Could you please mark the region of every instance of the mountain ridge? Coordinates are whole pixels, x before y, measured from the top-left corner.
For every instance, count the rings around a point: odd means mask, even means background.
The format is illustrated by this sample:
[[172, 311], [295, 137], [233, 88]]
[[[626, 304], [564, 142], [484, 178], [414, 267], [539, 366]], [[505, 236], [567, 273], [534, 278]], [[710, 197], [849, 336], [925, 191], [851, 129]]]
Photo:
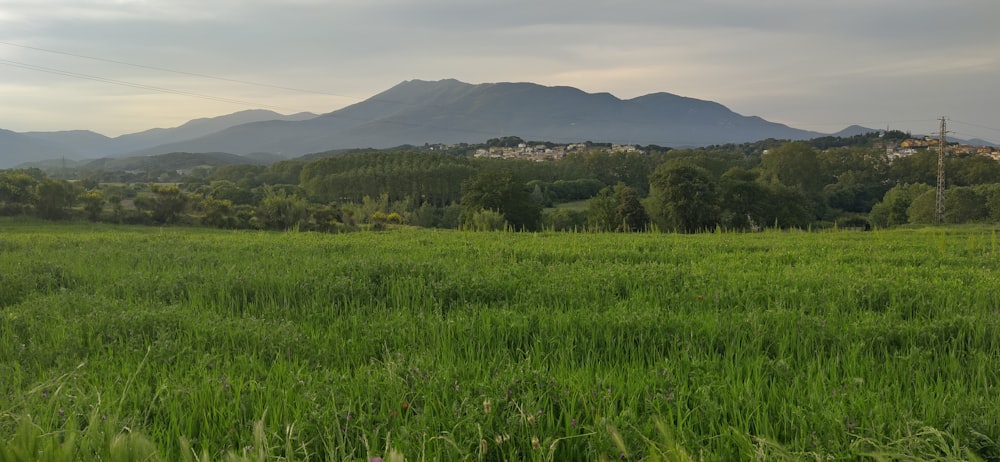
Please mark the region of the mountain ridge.
[[[570, 86], [545, 86], [529, 82], [466, 83], [455, 79], [434, 80], [405, 80], [365, 100], [325, 114], [300, 113], [286, 116], [266, 110], [249, 110], [218, 117], [193, 120], [173, 129], [153, 129], [111, 138], [89, 131], [31, 132], [19, 135], [15, 142], [10, 135], [0, 138], [0, 169], [14, 165], [5, 155], [5, 142], [17, 144], [20, 162], [42, 159], [41, 155], [54, 155], [70, 159], [156, 155], [177, 152], [222, 152], [239, 155], [266, 153], [288, 158], [312, 153], [343, 149], [388, 148], [401, 145], [479, 143], [495, 137], [516, 136], [526, 139], [568, 143], [587, 141], [679, 147], [692, 147], [756, 141], [768, 138], [798, 140], [830, 135], [799, 129], [758, 117], [738, 114], [720, 103], [660, 91], [624, 100], [606, 92], [590, 93]], [[852, 126], [832, 136], [872, 130]], [[39, 142], [35, 157], [29, 156], [31, 140]]]
[[721, 104], [662, 92], [629, 99], [620, 99], [608, 93], [590, 93], [568, 86], [549, 87], [527, 82], [508, 82], [471, 84], [452, 79], [435, 81], [407, 80], [360, 102], [306, 121], [287, 123], [268, 121], [235, 126], [207, 136], [139, 151], [134, 154], [148, 155], [164, 152], [227, 152], [243, 154], [253, 151], [268, 152], [290, 157], [337, 149], [384, 148], [407, 144], [481, 142], [494, 137], [516, 135], [523, 138], [560, 142], [590, 141], [664, 145], [679, 147], [750, 141], [768, 138], [803, 139], [824, 135], [767, 121], [759, 117], [738, 115]]
[[[220, 116], [194, 119], [172, 128], [155, 128], [116, 137], [110, 137], [88, 130], [72, 130], [47, 132], [39, 131], [18, 133], [26, 138], [19, 140], [22, 146], [35, 145], [34, 151], [56, 150], [60, 156], [73, 160], [128, 156], [137, 151], [165, 144], [192, 139], [211, 134], [229, 127], [264, 120], [279, 120], [300, 121], [316, 117], [316, 114], [304, 112], [288, 115], [283, 115], [273, 111], [258, 109], [250, 109]], [[31, 148], [23, 148], [16, 157], [31, 157]], [[0, 168], [12, 163], [8, 159], [0, 158]], [[36, 156], [24, 159], [20, 163], [45, 159]], [[6, 144], [0, 142], [0, 153], [7, 151]]]

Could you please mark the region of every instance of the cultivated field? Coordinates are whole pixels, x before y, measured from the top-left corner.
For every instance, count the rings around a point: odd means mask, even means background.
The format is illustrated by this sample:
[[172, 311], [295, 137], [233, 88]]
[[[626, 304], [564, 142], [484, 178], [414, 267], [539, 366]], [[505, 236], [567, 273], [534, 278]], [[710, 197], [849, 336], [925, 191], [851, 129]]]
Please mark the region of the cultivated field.
[[1000, 459], [1000, 254], [996, 229], [979, 227], [859, 232], [720, 234], [639, 234], [473, 233], [408, 229], [340, 235], [7, 222], [0, 220], [0, 460], [391, 460], [619, 460], [863, 460]]

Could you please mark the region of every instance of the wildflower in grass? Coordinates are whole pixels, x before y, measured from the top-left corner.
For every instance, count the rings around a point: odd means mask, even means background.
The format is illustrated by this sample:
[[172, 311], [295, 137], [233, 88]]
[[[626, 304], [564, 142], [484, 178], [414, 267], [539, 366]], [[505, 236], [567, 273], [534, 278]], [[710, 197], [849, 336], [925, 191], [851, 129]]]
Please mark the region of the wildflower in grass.
[[572, 419], [570, 423], [572, 427], [576, 427], [578, 424], [578, 422], [576, 418]]
[[375, 456], [370, 459], [369, 462], [383, 462], [383, 460], [381, 457]]
[[63, 416], [65, 415], [65, 411], [62, 409], [58, 409], [57, 413], [58, 413], [59, 416]]

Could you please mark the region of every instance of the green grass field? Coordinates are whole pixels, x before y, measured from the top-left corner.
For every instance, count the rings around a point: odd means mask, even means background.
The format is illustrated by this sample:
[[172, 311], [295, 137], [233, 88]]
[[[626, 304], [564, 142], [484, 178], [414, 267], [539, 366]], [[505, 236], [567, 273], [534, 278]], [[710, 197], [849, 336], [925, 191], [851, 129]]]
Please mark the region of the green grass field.
[[408, 229], [338, 235], [56, 224], [7, 220], [0, 225], [0, 460], [402, 460], [892, 460], [1000, 460], [1000, 251], [995, 227], [937, 228], [868, 232], [768, 232], [752, 234], [634, 234], [478, 233]]

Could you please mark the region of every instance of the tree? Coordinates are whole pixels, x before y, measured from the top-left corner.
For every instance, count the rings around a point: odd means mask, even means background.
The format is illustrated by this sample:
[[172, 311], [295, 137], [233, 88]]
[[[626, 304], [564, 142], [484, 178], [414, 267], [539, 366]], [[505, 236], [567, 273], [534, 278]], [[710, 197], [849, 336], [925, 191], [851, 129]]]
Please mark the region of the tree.
[[683, 232], [691, 233], [714, 227], [719, 223], [720, 211], [718, 200], [717, 183], [706, 169], [685, 164], [673, 164], [669, 163], [659, 166], [650, 177], [650, 198], [655, 210], [651, 217], [663, 227], [676, 229]]
[[869, 216], [870, 221], [875, 225], [881, 227], [895, 226], [910, 223], [909, 209], [914, 199], [933, 189], [927, 184], [902, 184], [895, 186], [886, 192], [882, 200], [873, 207]]
[[36, 185], [36, 193], [34, 196], [34, 204], [37, 215], [42, 218], [55, 220], [65, 217], [67, 208], [72, 205], [75, 196], [72, 185], [66, 181], [45, 178]]
[[587, 228], [587, 221], [588, 217], [585, 211], [563, 208], [559, 208], [543, 215], [543, 223], [545, 228], [560, 231], [582, 230]]
[[210, 182], [210, 188], [207, 195], [211, 196], [213, 199], [230, 201], [233, 205], [254, 205], [254, 195], [252, 191], [246, 188], [239, 187], [238, 185], [228, 180], [218, 180]]
[[471, 215], [470, 219], [463, 225], [463, 229], [475, 231], [497, 231], [504, 230], [508, 224], [503, 215], [496, 211], [487, 209], [481, 209]]
[[724, 227], [736, 229], [757, 229], [768, 224], [769, 213], [768, 208], [771, 204], [771, 196], [767, 188], [757, 182], [758, 173], [734, 166], [720, 177], [720, 203], [722, 210], [722, 222]]
[[621, 231], [635, 232], [644, 230], [647, 226], [649, 222], [649, 217], [641, 203], [638, 192], [634, 189], [623, 184], [620, 184], [615, 187], [615, 197], [617, 202], [617, 206], [615, 210], [615, 219], [618, 224], [617, 229]]
[[16, 215], [22, 213], [35, 201], [36, 189], [39, 180], [34, 177], [25, 171], [0, 171], [0, 211], [5, 215]]
[[937, 164], [937, 151], [923, 150], [914, 154], [904, 157], [896, 159], [890, 164], [888, 171], [888, 175], [892, 184], [914, 184], [918, 183], [929, 184], [936, 184]]
[[802, 142], [791, 142], [769, 151], [762, 156], [760, 165], [762, 181], [767, 184], [779, 184], [800, 189], [808, 195], [818, 195], [831, 178], [822, 171], [817, 152], [807, 144]]
[[889, 162], [884, 150], [880, 149], [854, 147], [831, 149], [818, 154], [822, 169], [833, 181], [824, 187], [823, 192], [829, 205], [834, 208], [848, 212], [863, 213], [869, 212], [874, 204], [880, 200], [891, 185], [888, 176]]
[[500, 213], [511, 226], [520, 230], [537, 230], [540, 223], [542, 207], [532, 199], [531, 195], [524, 182], [517, 181], [511, 172], [499, 169], [486, 169], [462, 184], [463, 195], [461, 202], [463, 209], [461, 221], [464, 228], [472, 224], [473, 217], [481, 210], [492, 210]]
[[238, 222], [233, 215], [233, 205], [231, 201], [224, 199], [216, 199], [212, 197], [206, 197], [198, 203], [198, 208], [202, 211], [203, 215], [200, 222], [204, 225], [219, 228], [228, 228], [230, 229], [238, 227]]
[[80, 194], [79, 199], [83, 204], [84, 211], [86, 212], [88, 220], [93, 221], [98, 221], [104, 206], [104, 194], [102, 190], [98, 189], [94, 189]]
[[637, 191], [623, 183], [619, 183], [614, 187], [605, 187], [595, 196], [588, 201], [587, 221], [591, 230], [600, 231], [643, 231], [649, 223], [649, 216], [642, 204]]
[[1000, 183], [1000, 163], [986, 156], [974, 155], [962, 158], [950, 158], [951, 162], [946, 166], [951, 168], [947, 175], [951, 181], [950, 185], [967, 186], [985, 184]]
[[801, 189], [780, 184], [769, 186], [767, 200], [764, 209], [764, 220], [763, 225], [785, 228], [807, 228], [816, 218], [815, 212], [817, 206], [813, 199], [808, 196]]
[[987, 206], [987, 196], [978, 193], [973, 187], [958, 187], [947, 189], [945, 197], [945, 221], [948, 223], [967, 223], [985, 221], [989, 216], [989, 210]]
[[986, 205], [989, 215], [988, 220], [994, 223], [1000, 223], [1000, 183], [995, 184], [979, 186], [981, 194], [986, 198]]
[[616, 211], [618, 204], [611, 187], [605, 187], [599, 191], [597, 195], [593, 197], [588, 201], [587, 212], [587, 222], [590, 229], [594, 231], [611, 231], [615, 230], [617, 226]]
[[920, 224], [932, 224], [936, 223], [936, 189], [928, 187], [923, 193], [913, 198], [908, 208], [906, 213], [909, 223]]
[[264, 197], [255, 212], [255, 222], [259, 228], [273, 230], [290, 230], [296, 228], [305, 221], [308, 216], [308, 209], [305, 199], [295, 195], [288, 195], [285, 190], [272, 188], [271, 186], [264, 186]]
[[155, 223], [167, 224], [176, 223], [188, 204], [188, 197], [175, 185], [163, 185], [153, 184], [150, 188], [152, 195], [146, 197], [141, 200], [138, 196], [135, 202], [136, 206], [149, 212], [152, 219]]

